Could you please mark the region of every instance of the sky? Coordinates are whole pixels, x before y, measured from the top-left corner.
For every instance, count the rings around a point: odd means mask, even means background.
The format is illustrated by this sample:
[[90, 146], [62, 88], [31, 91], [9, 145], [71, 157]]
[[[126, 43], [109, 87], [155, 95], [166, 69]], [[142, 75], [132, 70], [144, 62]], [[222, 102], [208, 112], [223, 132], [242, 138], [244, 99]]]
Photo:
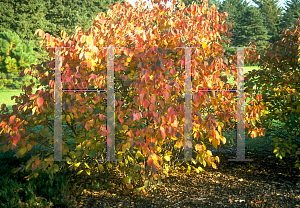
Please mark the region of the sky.
[[[286, 0], [279, 0], [279, 6], [284, 7], [284, 5]], [[131, 5], [134, 6], [135, 6], [135, 2], [139, 0], [128, 0]], [[258, 6], [252, 1], [252, 0], [248, 0], [246, 1], [250, 3], [250, 5]], [[171, 4], [171, 0], [168, 0], [167, 4], [166, 4], [168, 8]], [[147, 3], [148, 6], [151, 1], [149, 0], [148, 0], [143, 0], [149, 3]]]

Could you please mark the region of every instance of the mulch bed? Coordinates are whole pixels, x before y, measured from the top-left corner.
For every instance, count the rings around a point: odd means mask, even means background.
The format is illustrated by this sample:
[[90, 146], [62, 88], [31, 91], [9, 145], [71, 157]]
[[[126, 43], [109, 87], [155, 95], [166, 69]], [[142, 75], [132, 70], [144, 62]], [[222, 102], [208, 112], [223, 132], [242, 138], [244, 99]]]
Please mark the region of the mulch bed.
[[[134, 196], [126, 196], [115, 190], [103, 190], [99, 192], [84, 190], [81, 195], [73, 196], [69, 199], [74, 204], [70, 207], [84, 207], [88, 208], [111, 207], [191, 207], [270, 207], [300, 207], [300, 172], [292, 168], [296, 159], [285, 158], [281, 160], [269, 154], [258, 153], [250, 155], [246, 155], [246, 159], [255, 159], [251, 162], [238, 162], [228, 161], [228, 159], [234, 159], [236, 155], [221, 153], [213, 153], [220, 157], [220, 162], [217, 166], [216, 170], [210, 167], [205, 167], [203, 171], [198, 174], [194, 172], [186, 175], [182, 170], [177, 170], [176, 174], [170, 174], [162, 180], [162, 185], [155, 190], [151, 190], [147, 196], [140, 199]], [[115, 179], [112, 183], [118, 184], [121, 179]], [[85, 184], [84, 179], [81, 183]]]

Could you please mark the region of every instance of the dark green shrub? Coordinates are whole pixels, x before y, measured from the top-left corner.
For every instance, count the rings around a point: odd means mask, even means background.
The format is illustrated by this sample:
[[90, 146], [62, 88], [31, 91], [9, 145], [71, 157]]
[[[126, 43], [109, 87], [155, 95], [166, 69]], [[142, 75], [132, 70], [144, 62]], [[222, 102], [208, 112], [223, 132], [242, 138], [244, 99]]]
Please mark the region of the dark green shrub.
[[44, 170], [37, 178], [33, 178], [32, 180], [28, 181], [24, 178], [29, 174], [26, 172], [19, 172], [15, 174], [11, 173], [12, 169], [17, 167], [20, 165], [26, 165], [26, 163], [32, 156], [28, 153], [22, 158], [16, 158], [14, 155], [15, 151], [10, 150], [4, 153], [0, 151], [0, 187], [2, 187], [0, 190], [0, 207], [22, 207], [25, 203], [32, 207], [36, 206], [38, 201], [38, 204], [44, 207], [48, 207], [52, 205], [55, 207], [69, 207], [65, 199], [69, 193], [67, 192], [65, 187], [69, 185], [68, 183], [67, 176], [68, 172], [67, 169], [62, 170], [51, 179], [48, 174]]

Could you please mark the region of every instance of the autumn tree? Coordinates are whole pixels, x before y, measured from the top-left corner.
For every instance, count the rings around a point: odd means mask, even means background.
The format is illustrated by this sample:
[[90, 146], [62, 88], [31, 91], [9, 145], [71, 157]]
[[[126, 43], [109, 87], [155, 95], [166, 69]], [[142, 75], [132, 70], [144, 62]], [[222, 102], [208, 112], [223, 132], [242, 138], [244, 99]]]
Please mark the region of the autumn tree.
[[[194, 166], [199, 163], [217, 168], [218, 157], [205, 147], [209, 144], [217, 148], [221, 141], [225, 144], [226, 138], [221, 134], [226, 122], [234, 127], [237, 120], [237, 110], [235, 96], [227, 90], [236, 87], [221, 81], [220, 76], [222, 72], [237, 79], [236, 56], [227, 56], [232, 63], [228, 65], [223, 63], [224, 50], [220, 44], [221, 35], [229, 29], [224, 20], [228, 13], [219, 13], [214, 5], [208, 10], [206, 0], [199, 6], [193, 4], [189, 8], [182, 5], [173, 13], [173, 8], [164, 8], [158, 0], [156, 5], [152, 0], [153, 10], [142, 10], [143, 3], [134, 8], [127, 2], [113, 5], [107, 13], [100, 13], [87, 33], [77, 28], [76, 33], [69, 36], [65, 31], [61, 31], [61, 38], [56, 38], [39, 29], [35, 33], [44, 39], [45, 47], [61, 47], [62, 74], [61, 79], [62, 89], [107, 89], [108, 92], [90, 92], [85, 95], [79, 92], [62, 92], [63, 103], [62, 108], [62, 122], [67, 123], [76, 143], [70, 144], [69, 139], [63, 133], [61, 155], [68, 160], [69, 167], [78, 173], [94, 176], [98, 173], [102, 178], [112, 173], [112, 169], [124, 176], [122, 186], [126, 193], [146, 191], [148, 186], [161, 184], [161, 176], [168, 173], [177, 166], [184, 165], [187, 172], [194, 170], [199, 173], [202, 168]], [[54, 133], [52, 126], [54, 117], [59, 120], [55, 106], [60, 104], [60, 93], [56, 92], [56, 99], [54, 104], [54, 89], [60, 89], [55, 84], [53, 69], [58, 60], [53, 48], [46, 48], [51, 58], [45, 67], [39, 64], [23, 71], [19, 75], [30, 74], [40, 78], [40, 85], [46, 87], [32, 95], [33, 84], [22, 88], [26, 93], [19, 96], [14, 96], [16, 104], [12, 113], [7, 113], [8, 109], [1, 105], [0, 117], [1, 137], [5, 142], [1, 150], [5, 151], [18, 147], [17, 157], [22, 156], [38, 143], [44, 142], [47, 154], [41, 155], [36, 151], [33, 158], [15, 171], [26, 170], [32, 171], [28, 178], [38, 177], [39, 172], [44, 168], [51, 176], [61, 168], [53, 159], [54, 144], [57, 144], [59, 135]], [[264, 106], [252, 100], [247, 107], [245, 118], [248, 133], [254, 137], [262, 134], [263, 129], [251, 124], [262, 114]], [[187, 93], [193, 89], [219, 89], [224, 91], [211, 93], [199, 91], [193, 93], [193, 99]], [[111, 136], [113, 127], [105, 124], [114, 121], [117, 135], [114, 142]], [[38, 125], [45, 127], [39, 132], [29, 133], [28, 128]], [[121, 161], [98, 161], [105, 158], [106, 152], [109, 157], [115, 157]], [[116, 99], [111, 99], [109, 92], [115, 90]], [[109, 61], [116, 54], [113, 67]], [[115, 156], [111, 150], [115, 142]], [[178, 157], [184, 149], [184, 158]], [[194, 152], [196, 157], [187, 159]], [[253, 95], [258, 101], [261, 96]], [[191, 61], [184, 63], [189, 56]], [[130, 92], [124, 91], [132, 86]], [[108, 147], [105, 153], [106, 139]], [[184, 99], [191, 99], [190, 103]], [[34, 74], [33, 69], [39, 72]], [[184, 161], [175, 161], [180, 158]], [[113, 52], [112, 47], [116, 47]]]

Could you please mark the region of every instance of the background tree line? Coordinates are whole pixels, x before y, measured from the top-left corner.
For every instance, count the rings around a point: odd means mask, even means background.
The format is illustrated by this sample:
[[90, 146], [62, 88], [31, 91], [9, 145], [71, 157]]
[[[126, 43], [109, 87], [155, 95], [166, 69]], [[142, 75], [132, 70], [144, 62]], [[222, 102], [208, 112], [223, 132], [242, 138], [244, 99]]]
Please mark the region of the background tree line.
[[[41, 38], [33, 34], [38, 28], [56, 37], [60, 37], [61, 30], [67, 31], [68, 36], [76, 32], [75, 27], [79, 26], [86, 32], [92, 25], [97, 14], [101, 12], [107, 12], [111, 4], [115, 4], [117, 1], [123, 3], [125, 0], [32, 0], [0, 0], [0, 34], [9, 30], [16, 34], [9, 33], [0, 37], [6, 41], [2, 41], [0, 58], [0, 62], [7, 63], [0, 65], [0, 72], [9, 73], [12, 71], [19, 71], [27, 65], [40, 63], [48, 59], [47, 53], [39, 44]], [[229, 38], [231, 44], [223, 43], [226, 53], [234, 54], [236, 49], [228, 47], [244, 46], [253, 40], [258, 43], [257, 49], [261, 50], [266, 46], [268, 42], [273, 43], [278, 40], [282, 31], [296, 25], [296, 21], [299, 16], [299, 0], [288, 0], [285, 2], [286, 10], [278, 6], [278, 0], [253, 0], [258, 7], [251, 6], [244, 0], [208, 0], [208, 6], [215, 4], [219, 12], [227, 12], [229, 16], [225, 19], [232, 24], [232, 28], [228, 31], [233, 34]], [[187, 7], [194, 2], [197, 4], [201, 4], [203, 0], [182, 0]], [[21, 50], [12, 51], [18, 47], [13, 45], [17, 43], [29, 47]], [[24, 58], [24, 54], [33, 54], [34, 60], [28, 57]], [[15, 35], [19, 36], [20, 41], [15, 41]], [[7, 65], [16, 70], [7, 70]], [[33, 52], [29, 52], [31, 47]], [[228, 39], [226, 35], [224, 39]]]
[[[257, 7], [251, 5], [245, 0], [208, 0], [208, 7], [214, 4], [220, 13], [227, 12], [229, 16], [225, 19], [233, 25], [228, 31], [233, 35], [229, 37], [230, 41], [230, 45], [224, 43], [223, 46], [227, 53], [234, 54], [236, 48], [230, 48], [228, 47], [246, 46], [249, 42], [253, 40], [258, 43], [257, 48], [258, 50], [262, 50], [267, 46], [268, 42], [273, 43], [279, 40], [282, 32], [283, 31], [297, 25], [297, 20], [300, 16], [300, 0], [286, 0], [284, 4], [285, 8], [280, 7], [278, 0], [253, 0]], [[190, 5], [194, 2], [200, 5], [204, 0], [182, 0], [186, 6]], [[177, 5], [181, 2], [178, 0]], [[227, 35], [223, 38], [227, 39]]]

